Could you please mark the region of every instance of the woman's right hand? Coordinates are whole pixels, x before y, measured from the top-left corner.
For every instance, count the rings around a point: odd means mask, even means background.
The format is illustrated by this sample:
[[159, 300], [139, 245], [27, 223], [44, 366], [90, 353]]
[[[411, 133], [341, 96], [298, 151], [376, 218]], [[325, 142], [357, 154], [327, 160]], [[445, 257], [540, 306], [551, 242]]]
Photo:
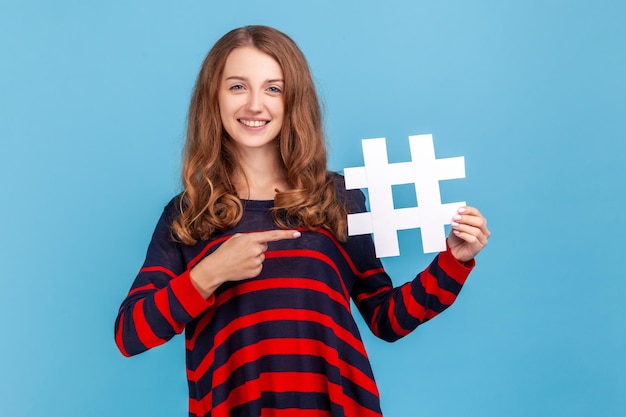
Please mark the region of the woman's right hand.
[[258, 276], [262, 269], [268, 242], [298, 238], [301, 233], [295, 230], [270, 230], [270, 231], [234, 234], [216, 250], [198, 263], [190, 272], [192, 282], [204, 298], [208, 298], [222, 283], [229, 281], [237, 281]]

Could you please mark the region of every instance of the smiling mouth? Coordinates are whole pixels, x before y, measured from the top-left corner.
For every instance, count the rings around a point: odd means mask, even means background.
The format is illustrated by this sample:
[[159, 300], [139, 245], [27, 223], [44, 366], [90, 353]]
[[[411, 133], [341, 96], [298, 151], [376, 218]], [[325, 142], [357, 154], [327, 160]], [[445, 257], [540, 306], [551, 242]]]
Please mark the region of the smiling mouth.
[[265, 125], [269, 123], [269, 121], [256, 120], [252, 120], [238, 119], [239, 122], [246, 126], [251, 127], [260, 127]]

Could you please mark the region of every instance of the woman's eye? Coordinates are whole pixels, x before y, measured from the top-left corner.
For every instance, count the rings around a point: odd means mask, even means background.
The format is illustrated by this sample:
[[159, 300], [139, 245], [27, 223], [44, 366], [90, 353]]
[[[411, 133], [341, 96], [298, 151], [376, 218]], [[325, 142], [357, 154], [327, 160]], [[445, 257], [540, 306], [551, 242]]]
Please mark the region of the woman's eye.
[[238, 91], [243, 89], [244, 87], [241, 85], [234, 85], [229, 88], [232, 91]]
[[279, 94], [283, 91], [279, 88], [280, 87], [272, 86], [268, 88], [268, 91], [272, 93]]

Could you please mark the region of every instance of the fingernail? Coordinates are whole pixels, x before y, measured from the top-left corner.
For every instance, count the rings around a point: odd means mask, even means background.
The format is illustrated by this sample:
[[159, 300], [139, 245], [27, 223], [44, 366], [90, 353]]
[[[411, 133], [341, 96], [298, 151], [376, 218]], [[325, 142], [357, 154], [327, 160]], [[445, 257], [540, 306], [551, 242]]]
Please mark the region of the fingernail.
[[451, 226], [455, 227], [459, 226], [459, 223], [455, 222], [453, 222], [452, 221]]
[[454, 220], [458, 221], [462, 219], [463, 218], [459, 215], [455, 215], [454, 217], [453, 215], [453, 220]]
[[463, 213], [467, 210], [463, 207], [462, 207], [458, 209], [458, 213]]
[[293, 233], [293, 237], [296, 238], [300, 237], [301, 235], [302, 234], [298, 231], [297, 231]]
[[453, 232], [455, 235], [459, 235], [461, 232], [458, 230], [453, 230]]

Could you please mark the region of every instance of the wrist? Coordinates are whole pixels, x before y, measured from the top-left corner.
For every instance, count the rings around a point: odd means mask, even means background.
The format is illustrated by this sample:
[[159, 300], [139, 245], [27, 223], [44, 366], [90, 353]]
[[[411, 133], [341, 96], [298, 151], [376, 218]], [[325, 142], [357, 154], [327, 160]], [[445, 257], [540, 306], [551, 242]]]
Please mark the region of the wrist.
[[218, 275], [214, 273], [214, 270], [210, 271], [206, 271], [205, 262], [201, 262], [190, 270], [190, 276], [191, 282], [198, 291], [205, 299], [212, 295], [216, 289], [223, 283], [219, 280]]

